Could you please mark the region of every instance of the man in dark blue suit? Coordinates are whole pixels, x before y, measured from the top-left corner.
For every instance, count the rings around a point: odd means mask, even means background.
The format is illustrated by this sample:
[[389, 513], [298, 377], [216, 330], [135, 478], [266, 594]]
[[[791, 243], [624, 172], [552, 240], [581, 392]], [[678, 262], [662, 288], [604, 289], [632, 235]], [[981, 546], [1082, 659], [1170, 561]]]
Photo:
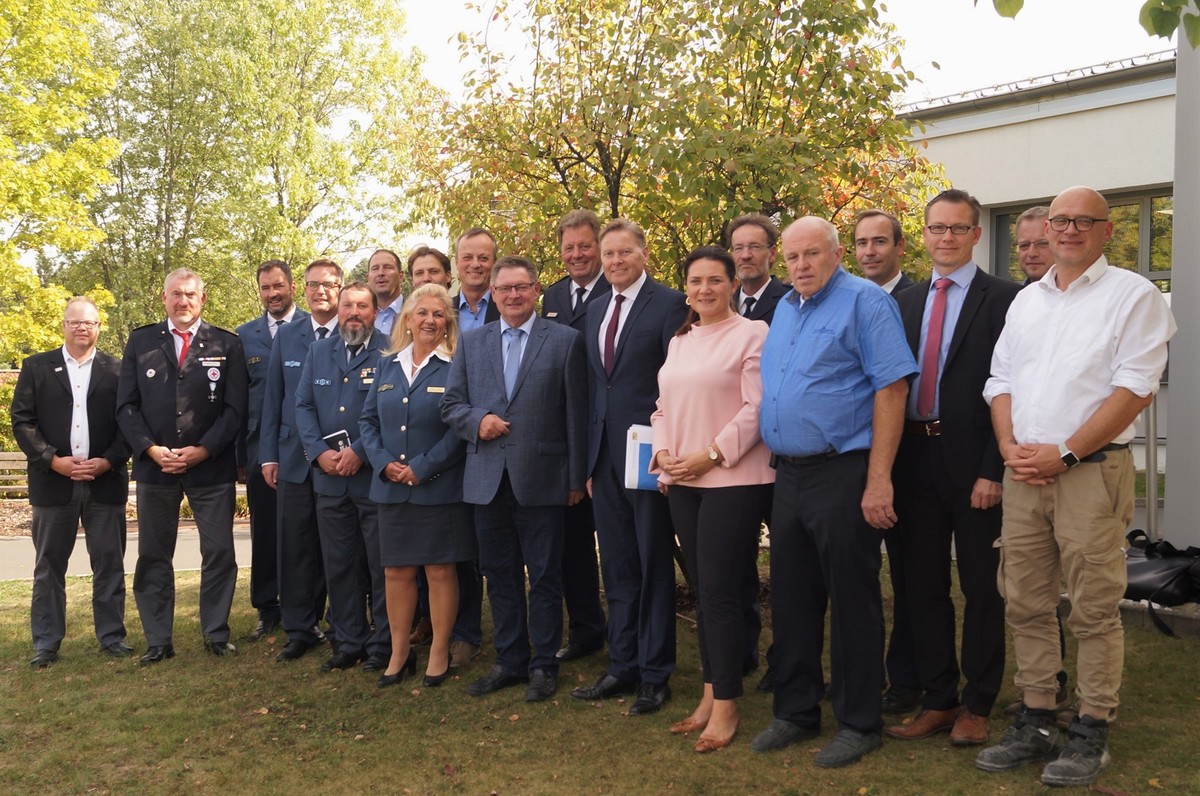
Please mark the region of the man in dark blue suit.
[[259, 440], [265, 384], [273, 341], [281, 327], [295, 320], [297, 312], [293, 299], [294, 287], [290, 266], [281, 260], [270, 260], [261, 264], [257, 271], [259, 295], [265, 313], [236, 328], [245, 353], [249, 387], [249, 397], [245, 432], [238, 445], [239, 480], [247, 485], [251, 532], [251, 604], [259, 612], [259, 622], [247, 637], [254, 642], [275, 631], [280, 624], [277, 529], [276, 492], [262, 478]]
[[609, 667], [593, 686], [572, 690], [572, 697], [591, 700], [638, 692], [629, 713], [636, 715], [658, 711], [670, 696], [668, 681], [675, 665], [674, 562], [674, 531], [665, 497], [654, 490], [626, 489], [624, 477], [627, 433], [631, 425], [648, 425], [658, 397], [657, 373], [665, 359], [669, 341], [684, 322], [686, 311], [683, 294], [653, 282], [646, 273], [647, 255], [644, 232], [627, 219], [613, 219], [600, 234], [602, 266], [612, 290], [589, 305], [585, 337], [588, 360], [590, 426], [588, 452], [589, 471], [609, 616]]
[[113, 657], [129, 657], [134, 651], [126, 644], [124, 564], [129, 451], [117, 427], [115, 412], [120, 360], [95, 349], [101, 327], [98, 309], [90, 299], [78, 297], [68, 300], [63, 319], [64, 346], [28, 358], [23, 362], [12, 399], [11, 414], [14, 438], [28, 459], [29, 496], [33, 514], [32, 533], [36, 554], [30, 618], [35, 655], [30, 665], [43, 669], [56, 660], [66, 627], [65, 572], [82, 523], [93, 575], [92, 598], [95, 630], [102, 652]]
[[[323, 671], [345, 670], [364, 660], [363, 670], [369, 672], [385, 670], [391, 655], [391, 643], [386, 611], [384, 574], [380, 561], [377, 506], [369, 497], [372, 473], [357, 423], [375, 376], [380, 352], [389, 341], [373, 327], [376, 305], [375, 295], [364, 282], [354, 282], [341, 289], [338, 306], [338, 335], [312, 344], [302, 370], [296, 396], [296, 424], [305, 453], [312, 467], [318, 525], [333, 628], [336, 638], [336, 651], [321, 667]], [[372, 631], [366, 599], [369, 594], [374, 625]]]
[[342, 284], [342, 269], [330, 260], [316, 260], [305, 269], [304, 281], [305, 298], [312, 314], [297, 312], [292, 322], [279, 331], [272, 349], [264, 392], [260, 439], [261, 471], [265, 482], [277, 492], [277, 537], [279, 561], [279, 595], [282, 624], [289, 641], [276, 657], [277, 661], [297, 660], [322, 639], [317, 623], [324, 611], [326, 592], [313, 489], [312, 470], [302, 448], [295, 420], [296, 397], [302, 369], [312, 342], [337, 333], [337, 300]]
[[206, 297], [200, 276], [180, 268], [166, 277], [163, 292], [167, 321], [134, 329], [129, 338], [122, 363], [117, 404], [117, 420], [134, 456], [133, 476], [137, 483], [139, 531], [138, 559], [133, 589], [149, 647], [139, 663], [155, 664], [173, 656], [174, 572], [172, 563], [177, 536], [180, 504], [186, 494], [199, 532], [202, 566], [199, 606], [205, 649], [220, 657], [234, 652], [228, 622], [237, 576], [232, 530], [237, 469], [235, 447], [244, 425], [247, 405], [247, 377], [242, 344], [234, 333], [205, 324], [201, 316]]
[[[525, 701], [546, 701], [557, 691], [558, 651], [562, 636], [562, 554], [565, 507], [579, 503], [586, 486], [586, 362], [580, 333], [536, 315], [535, 308], [540, 286], [536, 267], [523, 257], [506, 257], [495, 263], [490, 287], [500, 306], [501, 320], [464, 335], [452, 364], [443, 404], [443, 419], [468, 443], [462, 499], [474, 505], [481, 569], [487, 580], [497, 661], [490, 673], [467, 687], [470, 694], [477, 697], [528, 680]], [[530, 581], [528, 602], [525, 595], [525, 573]]]
[[899, 269], [905, 248], [905, 241], [900, 221], [891, 214], [879, 209], [867, 209], [856, 216], [853, 236], [856, 259], [865, 277], [893, 296], [916, 283]]
[[[606, 622], [599, 595], [599, 573], [596, 549], [595, 524], [591, 499], [585, 496], [579, 503], [567, 509], [563, 556], [563, 591], [568, 620], [569, 640], [557, 653], [559, 661], [571, 661], [603, 649], [607, 631]], [[547, 288], [542, 299], [542, 316], [573, 328], [582, 334], [586, 328], [587, 305], [608, 290], [608, 283], [602, 273], [599, 251], [600, 220], [591, 210], [581, 209], [570, 212], [560, 220], [557, 230], [561, 257], [567, 274]]]

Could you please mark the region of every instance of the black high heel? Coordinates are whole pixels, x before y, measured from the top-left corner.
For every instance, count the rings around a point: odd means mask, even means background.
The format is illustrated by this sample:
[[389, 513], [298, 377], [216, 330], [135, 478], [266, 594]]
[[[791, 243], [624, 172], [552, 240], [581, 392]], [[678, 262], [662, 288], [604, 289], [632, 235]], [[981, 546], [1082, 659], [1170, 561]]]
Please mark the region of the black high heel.
[[450, 665], [450, 657], [448, 653], [446, 668], [442, 674], [438, 675], [430, 675], [426, 674], [423, 678], [422, 683], [423, 687], [437, 687], [447, 680], [451, 674]]
[[397, 673], [390, 675], [387, 674], [381, 675], [376, 684], [378, 688], [384, 688], [396, 685], [402, 681], [407, 676], [415, 676], [417, 660], [415, 650], [411, 649], [405, 662]]

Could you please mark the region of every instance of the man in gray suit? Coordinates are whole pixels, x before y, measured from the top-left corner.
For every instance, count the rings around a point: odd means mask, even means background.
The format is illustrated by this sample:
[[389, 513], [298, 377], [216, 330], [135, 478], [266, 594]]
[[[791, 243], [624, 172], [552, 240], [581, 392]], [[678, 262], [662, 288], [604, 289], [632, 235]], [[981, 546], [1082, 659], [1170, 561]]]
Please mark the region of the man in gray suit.
[[[556, 655], [562, 641], [562, 597], [561, 564], [566, 506], [578, 504], [583, 497], [586, 479], [586, 360], [580, 332], [537, 316], [535, 307], [540, 289], [536, 267], [523, 257], [504, 257], [492, 269], [491, 290], [499, 305], [501, 319], [464, 335], [453, 362], [442, 406], [443, 419], [468, 443], [463, 492], [464, 502], [475, 505], [481, 569], [487, 580], [497, 661], [490, 673], [467, 687], [470, 694], [477, 697], [528, 680], [525, 700], [532, 702], [548, 699], [556, 692], [558, 667]], [[527, 610], [524, 575], [527, 570], [530, 586]]]

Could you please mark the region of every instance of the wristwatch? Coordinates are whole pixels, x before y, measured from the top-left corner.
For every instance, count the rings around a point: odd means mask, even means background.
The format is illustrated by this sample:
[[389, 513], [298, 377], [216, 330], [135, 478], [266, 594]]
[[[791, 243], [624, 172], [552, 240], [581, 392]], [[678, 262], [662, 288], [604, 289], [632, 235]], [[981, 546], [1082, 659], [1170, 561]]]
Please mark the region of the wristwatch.
[[1080, 460], [1076, 454], [1069, 450], [1065, 442], [1058, 444], [1058, 448], [1063, 464], [1069, 469], [1079, 464]]
[[715, 448], [711, 445], [707, 447], [707, 451], [709, 459], [715, 463], [718, 463], [719, 455]]

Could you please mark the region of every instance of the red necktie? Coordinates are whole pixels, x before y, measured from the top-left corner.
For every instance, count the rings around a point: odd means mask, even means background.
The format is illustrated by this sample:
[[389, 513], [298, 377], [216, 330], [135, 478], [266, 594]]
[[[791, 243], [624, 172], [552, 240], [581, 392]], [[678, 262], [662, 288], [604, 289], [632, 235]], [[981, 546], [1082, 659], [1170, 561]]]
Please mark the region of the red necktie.
[[951, 279], [943, 277], [936, 280], [933, 285], [937, 291], [930, 314], [925, 348], [920, 377], [920, 385], [917, 402], [917, 413], [920, 418], [928, 418], [933, 411], [938, 377], [939, 357], [945, 316], [947, 288], [953, 283]]
[[178, 365], [180, 369], [182, 369], [190, 344], [190, 338], [192, 333], [189, 331], [185, 331], [173, 330], [174, 334], [178, 335], [182, 341], [182, 347], [179, 354]]
[[610, 321], [606, 329], [603, 356], [604, 367], [607, 376], [611, 376], [613, 370], [615, 358], [615, 345], [620, 317], [621, 305], [625, 297], [618, 293], [615, 297], [615, 304]]

